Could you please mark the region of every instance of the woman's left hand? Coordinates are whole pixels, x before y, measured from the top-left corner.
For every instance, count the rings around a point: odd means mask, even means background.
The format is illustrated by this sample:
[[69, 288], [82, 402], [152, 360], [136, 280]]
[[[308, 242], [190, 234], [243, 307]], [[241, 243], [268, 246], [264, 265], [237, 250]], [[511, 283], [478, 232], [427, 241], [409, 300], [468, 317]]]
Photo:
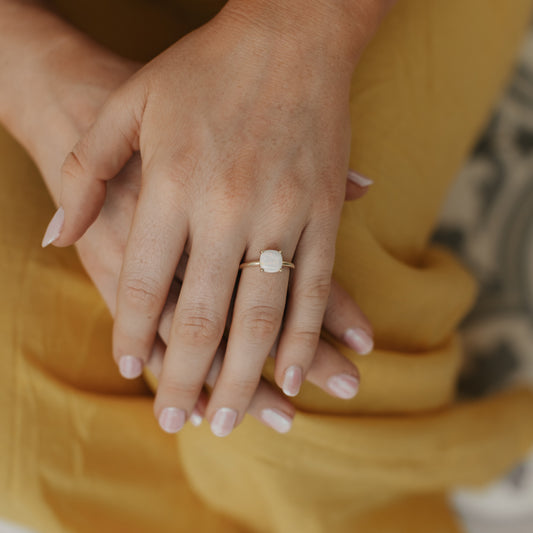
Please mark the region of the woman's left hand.
[[[107, 304], [112, 314], [116, 314], [116, 296], [123, 256], [141, 185], [141, 160], [136, 155], [109, 185], [105, 204], [97, 220], [76, 244], [78, 252], [84, 267]], [[359, 354], [366, 355], [373, 347], [371, 326], [367, 319], [346, 291], [333, 280], [322, 328], [332, 336]], [[359, 386], [359, 374], [355, 365], [326, 340], [321, 339], [306, 377], [309, 382], [331, 395], [343, 399], [349, 399], [356, 394]], [[264, 379], [261, 379], [246, 412], [262, 423], [282, 433], [290, 429], [296, 409], [279, 390]], [[180, 262], [159, 323], [158, 332], [146, 366], [156, 378], [160, 379], [166, 347], [170, 334], [172, 321], [187, 260], [186, 254]], [[226, 345], [224, 340], [217, 350], [206, 380], [206, 386], [214, 387], [222, 366]], [[202, 391], [190, 419], [193, 424], [198, 424], [205, 414], [208, 398], [206, 391]], [[347, 179], [345, 199], [351, 201], [360, 199], [369, 189]]]
[[[120, 269], [141, 185], [141, 165], [139, 156], [135, 156], [109, 185], [106, 202], [96, 222], [75, 245], [84, 267], [113, 315], [116, 311], [116, 298]], [[105, 64], [97, 89], [94, 81], [103, 70], [96, 68], [90, 80], [83, 80], [69, 86], [70, 91], [81, 96], [81, 102], [46, 114], [46, 124], [54, 126], [55, 135], [42, 136], [38, 120], [28, 131], [37, 131], [36, 142], [25, 142], [48, 184], [53, 183], [52, 177], [58, 174], [61, 162], [73, 142], [86, 128], [91, 115], [96, 113], [111, 85], [120, 83], [120, 79], [105, 78], [111, 72], [119, 78], [139, 67], [118, 60], [111, 70]], [[372, 329], [367, 319], [349, 295], [337, 284], [333, 282], [323, 327], [331, 336], [360, 354], [367, 354], [372, 348]], [[307, 375], [307, 380], [328, 394], [343, 399], [350, 399], [358, 390], [359, 374], [355, 365], [327, 341], [321, 339], [314, 359]], [[263, 424], [283, 433], [290, 429], [296, 409], [279, 390], [262, 378], [246, 412]], [[147, 367], [155, 377], [159, 378], [170, 332], [172, 319], [187, 258], [185, 254], [180, 263], [159, 324], [158, 335], [152, 347]], [[206, 380], [206, 386], [213, 387], [220, 371], [224, 355], [224, 342], [218, 349]], [[357, 200], [369, 190], [361, 185], [356, 175], [356, 181], [346, 180], [346, 200]], [[191, 417], [192, 424], [197, 424], [204, 415], [208, 397], [203, 390]], [[53, 90], [51, 101], [57, 102]], [[47, 95], [44, 89], [40, 96]]]
[[[190, 416], [201, 390], [223, 334], [240, 262], [257, 260], [261, 249], [282, 250], [286, 259], [295, 263], [276, 361], [276, 381], [288, 396], [296, 395], [314, 358], [330, 288], [337, 230], [344, 197], [350, 142], [349, 91], [354, 62], [353, 37], [346, 38], [344, 21], [337, 17], [342, 10], [318, 1], [309, 2], [306, 12], [292, 18], [273, 7], [285, 2], [254, 2], [259, 7], [253, 18], [238, 0], [232, 1], [210, 22], [188, 35], [145, 66], [111, 97], [91, 129], [77, 145], [63, 166], [61, 203], [65, 218], [55, 245], [73, 244], [95, 220], [105, 200], [106, 182], [114, 177], [137, 149], [142, 157], [143, 182], [122, 266], [113, 341], [116, 361], [128, 355], [147, 362], [178, 261], [186, 249], [191, 253], [178, 302], [154, 407], [158, 420], [177, 410], [184, 421]], [[289, 280], [289, 269], [268, 275], [255, 268], [243, 269], [234, 306], [225, 360], [207, 409], [207, 418], [231, 416], [235, 426], [241, 421], [260, 380], [263, 364], [280, 331]]]

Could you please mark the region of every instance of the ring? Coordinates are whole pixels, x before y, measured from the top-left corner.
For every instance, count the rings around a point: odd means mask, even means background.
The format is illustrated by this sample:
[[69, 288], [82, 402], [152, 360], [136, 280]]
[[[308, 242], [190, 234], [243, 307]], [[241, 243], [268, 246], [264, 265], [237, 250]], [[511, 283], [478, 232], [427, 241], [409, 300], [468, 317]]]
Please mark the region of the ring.
[[258, 261], [254, 261], [241, 263], [239, 267], [240, 269], [251, 266], [259, 266], [261, 272], [273, 273], [282, 271], [283, 267], [295, 268], [294, 262], [284, 261], [282, 256], [282, 252], [278, 250], [265, 250], [260, 252], [260, 257]]

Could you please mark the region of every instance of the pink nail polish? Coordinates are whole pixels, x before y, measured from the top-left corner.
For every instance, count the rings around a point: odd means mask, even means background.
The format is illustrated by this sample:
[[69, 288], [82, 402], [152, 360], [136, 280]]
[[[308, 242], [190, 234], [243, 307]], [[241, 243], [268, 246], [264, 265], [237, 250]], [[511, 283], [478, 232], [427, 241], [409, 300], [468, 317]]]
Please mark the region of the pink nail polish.
[[359, 381], [355, 377], [348, 374], [340, 374], [331, 377], [328, 379], [327, 384], [328, 388], [338, 397], [344, 399], [350, 399], [354, 397], [357, 393], [359, 388]]
[[362, 187], [367, 187], [373, 184], [373, 180], [370, 179], [350, 169], [347, 176], [349, 180], [358, 185]]
[[181, 409], [173, 407], [168, 407], [163, 409], [160, 415], [159, 420], [160, 427], [167, 433], [176, 433], [182, 428], [185, 423], [186, 413]]
[[43, 248], [54, 242], [60, 235], [64, 222], [64, 210], [60, 206], [52, 218], [47, 228], [41, 244]]
[[373, 340], [365, 331], [359, 328], [352, 329], [348, 329], [344, 334], [344, 340], [348, 346], [354, 350], [361, 355], [366, 355], [370, 353], [373, 349], [374, 345]]
[[143, 368], [143, 364], [142, 360], [136, 357], [129, 355], [125, 355], [119, 358], [119, 370], [122, 376], [127, 379], [134, 379], [138, 377], [142, 374]]
[[197, 427], [201, 425], [203, 418], [200, 414], [195, 408], [191, 414], [189, 419], [193, 426]]
[[228, 408], [219, 408], [213, 418], [211, 424], [211, 429], [214, 435], [219, 437], [223, 437], [229, 435], [233, 429], [237, 418], [237, 413], [235, 410]]
[[285, 395], [292, 397], [296, 396], [299, 392], [302, 382], [302, 369], [297, 366], [291, 366], [286, 370], [282, 389]]
[[280, 411], [276, 409], [265, 409], [261, 411], [261, 418], [265, 423], [278, 432], [283, 434], [288, 432], [292, 426], [292, 418]]

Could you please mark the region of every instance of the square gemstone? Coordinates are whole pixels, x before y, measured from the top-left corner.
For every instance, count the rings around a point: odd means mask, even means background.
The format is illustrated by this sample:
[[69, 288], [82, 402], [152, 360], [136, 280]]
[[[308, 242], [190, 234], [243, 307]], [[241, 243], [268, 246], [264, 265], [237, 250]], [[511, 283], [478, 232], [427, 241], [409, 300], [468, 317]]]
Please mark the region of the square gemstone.
[[265, 272], [272, 273], [281, 271], [282, 267], [282, 261], [283, 261], [281, 252], [276, 250], [266, 250], [261, 252], [259, 261], [260, 263], [260, 268]]

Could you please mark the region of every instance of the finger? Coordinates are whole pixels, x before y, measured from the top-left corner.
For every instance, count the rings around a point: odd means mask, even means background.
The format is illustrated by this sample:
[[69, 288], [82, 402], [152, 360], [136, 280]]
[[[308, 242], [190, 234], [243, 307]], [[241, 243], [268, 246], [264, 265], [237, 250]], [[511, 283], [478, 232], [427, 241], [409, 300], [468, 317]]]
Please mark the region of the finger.
[[155, 337], [160, 316], [166, 301], [173, 278], [188, 235], [188, 223], [186, 213], [179, 207], [183, 202], [173, 185], [162, 176], [153, 175], [146, 180], [141, 190], [125, 252], [117, 296], [117, 309], [113, 331], [113, 353], [122, 375], [126, 378], [132, 379], [139, 376], [149, 356]]
[[334, 239], [327, 238], [321, 223], [306, 226], [301, 236], [294, 260], [296, 266], [292, 276], [284, 325], [279, 341], [276, 360], [275, 380], [287, 396], [296, 396], [314, 357], [317, 346], [327, 302], [329, 296], [335, 246]]
[[[287, 433], [291, 428], [295, 412], [295, 408], [278, 390], [263, 379], [261, 379], [248, 408], [248, 413], [262, 423], [280, 433]], [[162, 370], [165, 349], [165, 345], [158, 336], [156, 340], [150, 357], [146, 366], [158, 380]], [[223, 340], [217, 350], [206, 380], [207, 385], [214, 387], [221, 370], [226, 344]], [[190, 417], [190, 422], [196, 426], [200, 425], [204, 417], [208, 403], [208, 396], [206, 392], [202, 391]], [[348, 361], [340, 355], [336, 358], [331, 356], [331, 362], [337, 364], [325, 365], [329, 371], [339, 373], [346, 368], [351, 368], [346, 364], [342, 364], [341, 359]], [[164, 314], [171, 313], [171, 304], [165, 308]], [[317, 385], [321, 379], [313, 374], [315, 381]]]
[[196, 427], [200, 426], [203, 420], [209, 399], [207, 394], [203, 389], [200, 394], [196, 404], [191, 414], [189, 419], [192, 425]]
[[368, 190], [368, 187], [361, 187], [347, 180], [345, 191], [345, 201], [353, 201], [359, 199], [365, 195]]
[[115, 176], [138, 148], [139, 125], [144, 107], [143, 97], [138, 97], [138, 92], [119, 89], [103, 107], [94, 124], [76, 145], [63, 164], [61, 171], [61, 187], [59, 215], [52, 219], [43, 240], [43, 247], [51, 243], [57, 246], [67, 246], [78, 240], [95, 220], [103, 205], [106, 191], [105, 182]]
[[169, 342], [172, 323], [179, 296], [179, 292], [181, 291], [182, 283], [179, 279], [174, 278], [164, 307], [159, 320], [158, 333], [167, 346]]
[[[261, 378], [247, 409], [247, 413], [257, 419], [258, 421], [280, 433], [286, 433], [291, 429], [295, 411], [294, 406], [281, 394], [279, 390], [262, 378]], [[219, 377], [222, 367], [227, 347], [226, 342], [223, 340], [217, 351], [211, 368], [206, 379], [206, 384], [213, 388]], [[202, 401], [200, 409], [205, 405]]]
[[323, 339], [320, 339], [311, 365], [306, 375], [306, 379], [329, 394], [342, 399], [351, 399], [356, 395], [359, 389], [360, 377], [357, 367], [351, 361], [336, 350], [333, 346]]
[[[174, 314], [182, 284], [181, 280], [184, 276], [188, 255], [184, 253], [181, 258], [179, 263], [164, 307], [159, 320], [158, 331], [157, 338], [161, 338], [164, 342], [168, 343]], [[208, 403], [208, 395], [203, 389], [190, 416], [190, 422], [195, 426], [199, 426], [204, 418]], [[220, 370], [225, 344], [224, 338], [217, 349], [213, 362], [205, 382], [213, 386]], [[164, 352], [161, 354], [157, 376], [158, 379], [161, 372]], [[150, 369], [152, 362], [151, 358], [146, 365]]]
[[[295, 411], [294, 407], [278, 390], [263, 379], [261, 379], [246, 412], [257, 420], [280, 433], [285, 433], [290, 430]], [[161, 315], [159, 326], [159, 335], [164, 339], [168, 339], [179, 291], [181, 287], [181, 283], [178, 279], [174, 279], [165, 306]], [[206, 377], [206, 384], [213, 388], [221, 371], [227, 345], [225, 340], [223, 339], [216, 351], [215, 357]], [[331, 365], [324, 365], [330, 374], [339, 374], [343, 372], [355, 374], [354, 365], [341, 355], [337, 353], [331, 359]], [[208, 403], [208, 398], [206, 392], [202, 391], [197, 403], [189, 419], [193, 425], [199, 425], [205, 416]], [[161, 372], [164, 349], [159, 351], [154, 361], [154, 351], [147, 364], [147, 366], [158, 378]], [[314, 384], [320, 381], [316, 374], [312, 374]], [[185, 261], [181, 261], [178, 270], [182, 269]]]
[[[273, 429], [279, 433], [286, 433], [291, 429], [295, 411], [294, 406], [283, 396], [279, 390], [263, 378], [261, 378], [257, 387], [247, 408], [246, 412], [263, 424]], [[206, 383], [213, 388], [219, 377], [222, 368], [223, 362], [226, 358], [226, 343], [223, 341], [215, 357], [215, 359], [207, 377]]]
[[166, 349], [166, 345], [158, 335], [154, 342], [149, 359], [147, 363], [145, 368], [148, 369], [158, 380], [161, 373], [163, 364], [164, 356]]
[[366, 188], [374, 183], [371, 179], [349, 168], [347, 175], [348, 180], [362, 188]]
[[[170, 337], [154, 407], [154, 413], [166, 431], [178, 431], [195, 404], [223, 333], [230, 301], [235, 283], [240, 260], [244, 251], [244, 238], [233, 233], [231, 240], [223, 239], [224, 231], [215, 233], [209, 228], [192, 236], [192, 248], [172, 325]], [[173, 423], [166, 426], [167, 414], [172, 416]]]
[[360, 198], [368, 191], [368, 187], [373, 184], [372, 180], [350, 169], [348, 172], [347, 177], [345, 196], [345, 201], [352, 201]]
[[[321, 339], [306, 377], [308, 381], [331, 395], [341, 399], [352, 399], [359, 391], [360, 379], [357, 367], [327, 342]], [[285, 433], [290, 430], [295, 412], [294, 406], [275, 388], [262, 379], [246, 412], [259, 421], [281, 433]], [[160, 375], [165, 349], [165, 345], [158, 336], [149, 361], [146, 366], [158, 379]], [[224, 355], [224, 341], [218, 349], [207, 379], [207, 384], [213, 387], [220, 372]], [[203, 390], [190, 418], [192, 425], [199, 425], [204, 417], [207, 404], [207, 394]]]
[[295, 408], [286, 398], [282, 396], [279, 390], [262, 378], [247, 410], [247, 413], [254, 417], [260, 422], [279, 433], [284, 434], [290, 431], [295, 413]]
[[[151, 351], [146, 367], [155, 377], [157, 379], [159, 379], [162, 369], [166, 346], [159, 336], [157, 336]], [[203, 419], [208, 401], [208, 396], [206, 392], [202, 391], [190, 417], [190, 422], [195, 426], [199, 426]]]
[[[289, 274], [289, 269], [285, 268], [276, 272], [261, 271], [260, 266], [250, 266], [242, 269], [235, 302], [225, 359], [222, 370], [211, 396], [206, 416], [210, 420], [213, 433], [218, 436], [226, 436], [240, 423], [259, 383], [263, 366], [280, 328], [284, 310]], [[274, 249], [261, 252], [256, 246], [250, 246], [245, 261], [264, 261], [269, 257], [280, 261], [276, 270], [281, 269], [281, 253]], [[288, 255], [292, 257], [292, 249], [287, 246]]]
[[373, 333], [371, 325], [368, 319], [346, 291], [332, 278], [330, 293], [324, 317], [324, 328], [348, 347], [354, 350], [361, 355], [368, 355], [373, 349]]

